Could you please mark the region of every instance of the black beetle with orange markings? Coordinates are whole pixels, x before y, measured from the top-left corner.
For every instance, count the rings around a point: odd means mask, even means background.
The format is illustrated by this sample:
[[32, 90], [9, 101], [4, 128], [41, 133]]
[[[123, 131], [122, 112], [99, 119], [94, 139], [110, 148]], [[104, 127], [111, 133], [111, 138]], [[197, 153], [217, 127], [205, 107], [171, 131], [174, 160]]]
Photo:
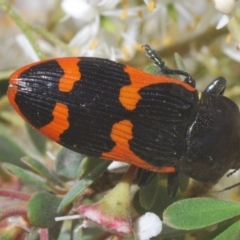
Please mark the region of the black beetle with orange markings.
[[[198, 181], [209, 182], [215, 181], [222, 177], [229, 169], [238, 169], [240, 165], [240, 114], [237, 105], [231, 100], [223, 95], [226, 85], [226, 80], [222, 77], [216, 78], [201, 94], [196, 90], [194, 79], [186, 72], [168, 68], [157, 54], [146, 44], [145, 49], [148, 56], [161, 70], [162, 75], [152, 75], [128, 66], [105, 59], [86, 57], [73, 57], [53, 59], [34, 63], [21, 68], [11, 75], [7, 95], [15, 110], [32, 126], [47, 137], [72, 150], [91, 156], [96, 156], [109, 160], [117, 160], [136, 165], [140, 168], [138, 176], [140, 185], [145, 185], [157, 172], [169, 174], [169, 183], [170, 195], [174, 195], [178, 187], [178, 173], [180, 172]], [[179, 81], [166, 75], [185, 75], [185, 81]]]

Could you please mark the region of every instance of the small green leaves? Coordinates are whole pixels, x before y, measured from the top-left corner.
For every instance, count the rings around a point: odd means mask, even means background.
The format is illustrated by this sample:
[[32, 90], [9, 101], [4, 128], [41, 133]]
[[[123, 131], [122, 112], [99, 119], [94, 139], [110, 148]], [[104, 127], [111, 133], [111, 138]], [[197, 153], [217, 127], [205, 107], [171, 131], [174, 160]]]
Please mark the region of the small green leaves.
[[52, 191], [53, 189], [47, 184], [38, 176], [37, 175], [23, 169], [19, 167], [12, 165], [13, 164], [4, 163], [3, 166], [13, 174], [17, 176], [22, 180], [27, 183], [28, 183], [34, 187], [35, 189], [35, 187], [39, 188], [43, 190]]
[[[136, 211], [141, 215], [145, 213], [146, 211], [146, 206], [148, 212], [153, 212], [158, 215], [160, 216], [166, 208], [174, 202], [178, 200], [179, 200], [179, 194], [175, 194], [177, 195], [174, 197], [169, 197], [167, 194], [167, 192], [166, 187], [162, 186], [163, 185], [158, 185], [158, 190], [154, 193], [148, 192], [148, 195], [153, 196], [155, 199], [155, 201], [152, 200], [152, 203], [149, 199], [146, 203], [146, 200], [143, 201], [143, 197], [141, 196], [140, 198], [140, 190], [136, 193], [133, 199], [133, 204], [135, 208]], [[154, 197], [154, 194], [156, 194], [156, 196]], [[146, 198], [144, 195], [144, 199], [146, 199]]]
[[77, 174], [80, 179], [84, 178], [85, 177], [95, 168], [101, 163], [104, 161], [99, 158], [93, 157], [85, 157], [82, 161], [80, 165], [78, 170], [78, 174]]
[[26, 156], [26, 154], [16, 143], [6, 136], [4, 135], [0, 135], [0, 162], [7, 162], [12, 164], [23, 168], [27, 168], [27, 166], [23, 163], [20, 161], [21, 157]]
[[[176, 61], [177, 69], [178, 69], [182, 71], [185, 71], [185, 68], [184, 63], [180, 55], [181, 54], [175, 53], [174, 52], [175, 63]], [[182, 81], [185, 79], [185, 76], [179, 75], [181, 76], [179, 76]]]
[[151, 182], [145, 187], [140, 189], [139, 192], [139, 199], [142, 207], [143, 206], [145, 209], [149, 210], [154, 204], [156, 200], [156, 198], [158, 194], [158, 190], [159, 186], [158, 185], [159, 175], [157, 174]]
[[170, 17], [171, 17], [173, 21], [177, 23], [178, 21], [178, 13], [176, 9], [173, 4], [168, 4], [167, 7], [168, 13]]
[[176, 61], [177, 69], [178, 69], [182, 71], [185, 71], [185, 68], [183, 60], [180, 55], [181, 54], [175, 53], [174, 52], [175, 63]]
[[61, 203], [57, 211], [60, 212], [65, 208], [84, 191], [93, 183], [95, 179], [101, 175], [106, 169], [111, 162], [107, 161], [104, 161], [96, 167], [93, 171], [89, 173], [89, 176], [77, 182], [76, 183], [70, 191], [66, 194]]
[[46, 150], [46, 140], [48, 140], [44, 136], [34, 129], [28, 124], [26, 124], [26, 128], [34, 146], [37, 148], [40, 153], [45, 154]]
[[101, 15], [100, 21], [101, 27], [110, 33], [116, 34], [117, 32], [117, 30], [113, 22], [109, 18], [102, 16]]
[[119, 183], [111, 190], [99, 201], [93, 204], [80, 205], [77, 209], [78, 212], [92, 221], [97, 223], [110, 232], [114, 232], [121, 236], [126, 237], [133, 235], [132, 223], [130, 213], [131, 199], [130, 188], [133, 178], [135, 174], [136, 167], [131, 165], [127, 172]]
[[154, 75], [161, 75], [161, 72], [160, 68], [155, 65], [152, 64], [150, 65], [146, 68], [146, 72], [150, 73]]
[[60, 179], [52, 172], [40, 162], [37, 160], [29, 157], [26, 157], [22, 158], [22, 161], [32, 168], [35, 172], [39, 173], [39, 175], [44, 177], [54, 183], [60, 186], [61, 187], [65, 186], [64, 185]]
[[48, 193], [40, 192], [32, 196], [32, 197], [29, 201], [27, 207], [27, 213], [28, 219], [32, 225], [33, 225], [40, 228], [48, 228], [53, 227], [56, 223], [54, 218], [58, 216], [57, 213], [57, 209], [61, 201], [61, 198], [57, 197], [54, 195]]
[[57, 173], [62, 176], [69, 179], [76, 179], [77, 177], [77, 172], [80, 164], [83, 158], [84, 160], [85, 156], [85, 155], [77, 153], [68, 149], [64, 148], [62, 148], [59, 152], [57, 158], [56, 157], [56, 162], [55, 164]]
[[215, 240], [219, 240], [234, 239], [240, 239], [240, 221], [237, 221], [228, 228], [223, 232], [217, 236], [217, 237], [213, 239]]
[[188, 199], [176, 202], [170, 206], [164, 211], [163, 216], [164, 222], [171, 227], [178, 229], [187, 230], [191, 230], [201, 228], [215, 224], [233, 217], [239, 215], [240, 215], [240, 204], [236, 202], [221, 200], [222, 199], [200, 198], [196, 198], [194, 199]]
[[64, 198], [58, 208], [57, 211], [59, 213], [69, 205], [70, 205], [72, 201], [73, 201], [84, 191], [94, 182], [90, 179], [84, 179], [75, 183], [75, 184], [71, 190], [64, 196]]

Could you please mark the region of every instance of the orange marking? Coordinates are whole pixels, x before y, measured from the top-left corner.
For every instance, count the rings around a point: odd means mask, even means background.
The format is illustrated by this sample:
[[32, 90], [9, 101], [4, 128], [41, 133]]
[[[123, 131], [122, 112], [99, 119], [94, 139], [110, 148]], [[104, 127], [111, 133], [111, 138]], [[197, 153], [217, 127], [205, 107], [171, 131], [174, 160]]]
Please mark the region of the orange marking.
[[7, 92], [7, 95], [10, 102], [13, 107], [17, 112], [24, 120], [28, 122], [28, 121], [21, 112], [18, 106], [15, 101], [15, 98], [18, 91], [18, 87], [19, 81], [21, 81], [20, 77], [19, 79], [20, 74], [27, 70], [34, 65], [38, 64], [36, 63], [35, 63], [23, 67], [19, 69], [12, 74], [9, 79], [9, 84]]
[[17, 95], [18, 90], [17, 86], [13, 85], [9, 85], [7, 92], [7, 96], [10, 102], [13, 107], [18, 113], [20, 116], [24, 118], [24, 120], [27, 120], [23, 115], [20, 110], [18, 106], [15, 101], [16, 93]]
[[[53, 111], [53, 114], [54, 118], [52, 122], [38, 130], [51, 139], [55, 141], [59, 141], [59, 137], [61, 133], [67, 129], [68, 129], [69, 125], [68, 120], [68, 109], [66, 105], [59, 103], [57, 103]], [[29, 123], [28, 119], [24, 116], [15, 101], [16, 95], [18, 91], [18, 87], [21, 83], [22, 79], [21, 79], [20, 75], [27, 70], [36, 65], [53, 60], [55, 60], [56, 62], [56, 59], [49, 59], [51, 60], [46, 60], [33, 63], [23, 67], [14, 72], [10, 77], [8, 90], [7, 93], [8, 98], [10, 102], [14, 108], [19, 114], [23, 119]], [[71, 58], [58, 59], [57, 61], [66, 63], [67, 62], [73, 62], [75, 63], [79, 61], [79, 58], [73, 57], [69, 57]], [[70, 63], [70, 69], [73, 73], [75, 71], [75, 67], [74, 69]], [[77, 75], [78, 76], [80, 75], [75, 73], [72, 78], [73, 78]]]
[[[46, 136], [55, 141], [59, 141], [59, 137], [61, 133], [68, 129], [69, 125], [68, 120], [68, 109], [66, 105], [61, 103], [57, 103], [52, 113], [54, 118], [52, 122], [41, 128], [37, 130], [44, 134]], [[14, 108], [19, 114], [23, 119], [29, 123], [28, 120], [22, 113], [15, 101], [15, 98], [18, 91], [18, 81], [21, 81], [21, 79], [18, 79], [19, 74], [23, 71], [16, 71], [10, 78], [10, 84], [8, 88], [7, 95], [10, 102]], [[24, 70], [27, 69], [26, 67]]]
[[129, 141], [133, 138], [132, 134], [132, 130], [133, 124], [128, 120], [123, 120], [119, 122], [114, 124], [112, 128], [112, 131], [110, 135], [112, 139], [116, 144], [113, 149], [109, 152], [106, 152], [102, 153], [101, 157], [105, 159], [112, 160], [116, 160], [129, 163], [137, 166], [141, 168], [156, 172], [163, 172], [167, 173], [174, 172], [177, 170], [173, 167], [159, 167], [153, 166], [149, 164], [145, 161], [140, 158], [131, 151], [129, 145]]
[[135, 109], [138, 102], [141, 98], [140, 94], [138, 93], [141, 89], [145, 87], [153, 84], [166, 83], [170, 83], [177, 84], [182, 86], [190, 91], [196, 91], [196, 89], [185, 83], [179, 80], [170, 78], [163, 76], [156, 76], [128, 66], [126, 66], [124, 70], [129, 75], [131, 83], [130, 85], [124, 86], [120, 89], [119, 100], [124, 107], [128, 110], [133, 110]]
[[64, 92], [68, 92], [72, 91], [73, 88], [76, 81], [80, 81], [81, 77], [81, 74], [77, 65], [79, 63], [80, 59], [75, 57], [71, 58], [61, 58], [56, 60], [64, 72], [64, 76], [60, 78], [58, 88], [59, 86], [59, 91]]
[[[52, 59], [44, 60], [29, 64], [17, 70], [10, 76], [9, 85], [7, 93], [8, 98], [10, 102], [14, 108], [23, 119], [28, 122], [28, 121], [21, 112], [18, 106], [15, 102], [15, 97], [18, 91], [18, 85], [21, 84], [22, 79], [21, 81], [20, 75], [27, 70], [37, 65], [53, 60], [57, 61], [59, 64], [63, 69], [65, 74], [64, 75], [60, 80], [59, 87], [60, 91], [66, 92], [71, 91], [72, 88], [74, 84], [77, 80], [80, 80], [81, 75], [78, 68], [76, 64], [80, 61], [80, 58], [74, 57], [68, 57], [66, 58]], [[67, 73], [66, 71], [67, 68]]]
[[69, 128], [68, 115], [68, 109], [67, 105], [60, 103], [56, 103], [56, 105], [52, 113], [53, 117], [53, 119], [50, 123], [39, 129], [38, 129], [41, 133], [54, 141], [59, 142], [60, 139], [59, 138], [62, 133]]

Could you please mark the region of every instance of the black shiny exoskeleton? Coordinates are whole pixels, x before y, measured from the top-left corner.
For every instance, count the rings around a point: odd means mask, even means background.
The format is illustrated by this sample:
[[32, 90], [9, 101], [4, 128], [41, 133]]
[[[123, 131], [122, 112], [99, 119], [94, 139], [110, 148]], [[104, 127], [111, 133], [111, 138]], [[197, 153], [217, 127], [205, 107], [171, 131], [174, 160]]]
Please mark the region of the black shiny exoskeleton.
[[[223, 96], [226, 86], [226, 81], [224, 77], [219, 77], [209, 84], [203, 92], [199, 94], [199, 101], [195, 109], [194, 119], [192, 119], [185, 136], [187, 144], [187, 149], [184, 155], [179, 159], [179, 163], [176, 167], [177, 171], [176, 173], [169, 174], [168, 185], [169, 195], [174, 196], [178, 188], [178, 171], [198, 181], [205, 182], [214, 182], [218, 180], [230, 169], [238, 170], [240, 166], [240, 115], [238, 106], [230, 99], [224, 96]], [[179, 70], [170, 69], [164, 65], [164, 63], [158, 55], [147, 44], [145, 47], [148, 57], [160, 68], [162, 75], [182, 75], [186, 77], [184, 81], [195, 88], [195, 80], [186, 72]], [[146, 186], [156, 174], [145, 170], [139, 169], [137, 176], [138, 182], [140, 186]]]
[[[152, 49], [146, 45], [145, 49], [148, 56], [157, 66], [161, 72], [160, 76], [155, 76], [130, 66], [105, 59], [89, 57], [75, 57], [51, 59], [30, 64], [19, 69], [12, 74], [9, 81], [8, 98], [17, 112], [31, 125], [41, 133], [65, 147], [88, 156], [99, 157], [108, 160], [115, 160], [129, 163], [139, 167], [137, 178], [140, 186], [144, 186], [149, 183], [156, 173], [163, 173], [168, 174], [169, 195], [174, 195], [178, 187], [178, 173], [182, 173], [196, 180], [203, 182], [214, 182], [221, 178], [229, 169], [238, 170], [240, 166], [240, 114], [237, 105], [231, 100], [223, 95], [226, 85], [226, 80], [222, 77], [217, 78], [200, 94], [195, 87], [195, 80], [185, 71], [169, 69]], [[169, 75], [184, 75], [186, 80], [182, 81], [169, 77]]]

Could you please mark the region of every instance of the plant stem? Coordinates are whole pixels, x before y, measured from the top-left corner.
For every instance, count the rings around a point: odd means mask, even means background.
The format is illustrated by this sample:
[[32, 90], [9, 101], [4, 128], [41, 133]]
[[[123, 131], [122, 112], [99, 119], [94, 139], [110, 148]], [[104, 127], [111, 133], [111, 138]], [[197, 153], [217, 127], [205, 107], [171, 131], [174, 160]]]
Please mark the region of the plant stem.
[[40, 59], [44, 59], [45, 57], [44, 53], [41, 50], [36, 40], [32, 35], [30, 26], [16, 13], [8, 2], [4, 0], [0, 0], [0, 8], [1, 6], [3, 10], [7, 12], [12, 19], [18, 26], [22, 31], [31, 44], [33, 48], [37, 54]]

